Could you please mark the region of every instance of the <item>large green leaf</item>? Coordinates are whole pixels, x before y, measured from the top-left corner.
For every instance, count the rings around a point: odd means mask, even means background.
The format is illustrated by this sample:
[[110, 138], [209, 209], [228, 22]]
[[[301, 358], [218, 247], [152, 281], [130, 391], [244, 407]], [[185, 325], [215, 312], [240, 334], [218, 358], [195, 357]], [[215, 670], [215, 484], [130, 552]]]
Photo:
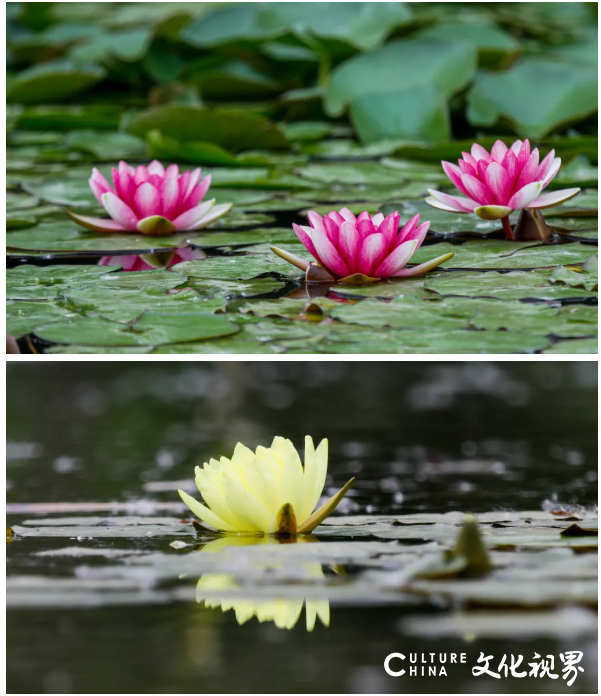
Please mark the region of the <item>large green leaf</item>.
[[569, 64], [528, 57], [505, 72], [493, 73], [479, 72], [468, 96], [468, 120], [475, 125], [494, 126], [500, 118], [507, 119], [520, 136], [537, 139], [543, 137], [559, 126], [563, 126], [594, 113], [597, 108], [597, 70], [591, 66]]
[[331, 116], [340, 116], [348, 105], [363, 97], [398, 92], [426, 84], [437, 88], [443, 96], [448, 97], [466, 85], [474, 75], [476, 67], [475, 50], [467, 45], [415, 39], [393, 41], [373, 52], [353, 58], [334, 69], [324, 96], [324, 107]]
[[60, 101], [85, 90], [101, 80], [106, 73], [97, 66], [82, 67], [68, 62], [58, 61], [54, 62], [44, 63], [21, 72], [9, 85], [6, 92], [6, 98], [8, 103], [37, 104]]
[[289, 146], [285, 135], [276, 125], [261, 117], [245, 113], [218, 109], [212, 110], [191, 106], [172, 105], [158, 107], [135, 116], [127, 125], [127, 131], [143, 139], [149, 132], [158, 130], [165, 136], [173, 138], [183, 143], [190, 142], [208, 141], [224, 148], [235, 151], [257, 148], [272, 149], [285, 149]]
[[362, 143], [370, 143], [388, 139], [405, 139], [410, 141], [434, 143], [447, 141], [450, 134], [449, 119], [446, 101], [441, 93], [435, 86], [418, 86], [396, 92], [368, 95], [356, 99], [351, 103], [350, 118]]

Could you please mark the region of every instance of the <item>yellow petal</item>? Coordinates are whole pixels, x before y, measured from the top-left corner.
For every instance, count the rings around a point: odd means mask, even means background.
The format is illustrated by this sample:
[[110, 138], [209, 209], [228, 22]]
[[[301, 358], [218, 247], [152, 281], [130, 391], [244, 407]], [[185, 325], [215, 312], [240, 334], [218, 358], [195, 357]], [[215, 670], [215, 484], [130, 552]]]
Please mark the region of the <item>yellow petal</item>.
[[327, 473], [328, 461], [328, 446], [329, 444], [327, 439], [323, 439], [316, 450], [316, 465], [317, 471], [316, 486], [314, 494], [314, 500], [311, 510], [312, 512], [323, 492]]
[[310, 518], [303, 523], [298, 529], [298, 533], [307, 533], [312, 531], [327, 517], [332, 513], [353, 483], [356, 479], [353, 477], [342, 488], [317, 510], [312, 514]]
[[267, 532], [268, 525], [271, 521], [270, 516], [268, 512], [258, 499], [248, 492], [240, 482], [237, 477], [228, 473], [223, 476], [223, 487], [225, 498], [229, 508], [236, 519], [238, 526], [238, 531], [256, 531]]
[[300, 523], [304, 522], [311, 514], [316, 504], [315, 493], [317, 485], [317, 470], [315, 449], [313, 441], [310, 436], [305, 436], [305, 443], [303, 485], [304, 494], [303, 497], [303, 506], [299, 512], [298, 519]]
[[315, 601], [311, 600], [306, 600], [306, 627], [308, 632], [313, 631], [317, 615], [317, 609]]
[[191, 511], [210, 526], [219, 531], [228, 531], [232, 532], [237, 531], [235, 528], [228, 524], [213, 512], [191, 496], [181, 490], [178, 490], [179, 495], [185, 504], [189, 507]]

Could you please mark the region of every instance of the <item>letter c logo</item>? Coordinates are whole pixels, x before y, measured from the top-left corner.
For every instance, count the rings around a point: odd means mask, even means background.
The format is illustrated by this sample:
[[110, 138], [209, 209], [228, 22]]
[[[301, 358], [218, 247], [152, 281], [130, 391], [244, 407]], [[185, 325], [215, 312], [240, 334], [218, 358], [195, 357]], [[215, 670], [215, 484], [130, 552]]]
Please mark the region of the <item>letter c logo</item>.
[[400, 653], [390, 653], [386, 658], [384, 662], [384, 668], [387, 673], [391, 676], [395, 677], [402, 676], [405, 672], [404, 668], [397, 672], [392, 671], [390, 668], [390, 661], [394, 658], [399, 658], [403, 660], [406, 659], [404, 655]]

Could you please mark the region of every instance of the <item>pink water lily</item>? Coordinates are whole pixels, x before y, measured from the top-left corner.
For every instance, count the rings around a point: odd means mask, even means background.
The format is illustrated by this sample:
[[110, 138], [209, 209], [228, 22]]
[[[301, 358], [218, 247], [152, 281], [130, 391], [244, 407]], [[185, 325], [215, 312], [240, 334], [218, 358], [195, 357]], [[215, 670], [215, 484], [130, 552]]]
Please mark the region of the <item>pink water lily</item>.
[[73, 220], [84, 227], [99, 232], [135, 232], [147, 235], [165, 235], [177, 231], [186, 231], [202, 229], [227, 213], [232, 207], [231, 203], [215, 205], [215, 199], [202, 202], [211, 182], [211, 175], [201, 178], [201, 168], [179, 174], [179, 166], [173, 163], [166, 168], [154, 159], [147, 167], [143, 165], [134, 167], [123, 161], [119, 162], [118, 168], [112, 168], [113, 187], [95, 167], [89, 182], [93, 194], [112, 219], [89, 217], [67, 211]]
[[[323, 217], [311, 210], [308, 214], [310, 226], [292, 225], [299, 239], [321, 267], [327, 270], [332, 277], [353, 282], [371, 281], [388, 277], [398, 277], [418, 275], [432, 269], [451, 256], [447, 255], [409, 269], [404, 269], [407, 263], [425, 238], [430, 222], [419, 224], [420, 214], [415, 215], [399, 230], [400, 216], [398, 210], [385, 217], [380, 212], [372, 217], [366, 210], [356, 217], [349, 209], [343, 208], [338, 212], [333, 211]], [[295, 257], [300, 263], [295, 263], [289, 253], [285, 258], [301, 268], [310, 265]]]
[[458, 161], [458, 166], [442, 160], [443, 169], [451, 181], [466, 197], [448, 194], [440, 191], [429, 189], [431, 196], [425, 200], [430, 205], [445, 211], [457, 213], [473, 212], [481, 218], [488, 220], [501, 219], [507, 238], [514, 238], [508, 218], [514, 210], [548, 208], [568, 200], [580, 192], [579, 188], [566, 189], [547, 193], [541, 193], [559, 171], [561, 161], [553, 150], [539, 163], [539, 149], [531, 150], [529, 140], [516, 140], [509, 149], [501, 140], [495, 141], [490, 153], [477, 143], [472, 145], [471, 153], [463, 152], [463, 158]]
[[[202, 259], [206, 256], [202, 251], [187, 247], [174, 250], [174, 252], [158, 252], [158, 254], [136, 254], [107, 256], [100, 259], [97, 265], [110, 266], [120, 266], [122, 271], [147, 271], [174, 265], [186, 261]], [[165, 253], [164, 257], [160, 258], [163, 253]]]

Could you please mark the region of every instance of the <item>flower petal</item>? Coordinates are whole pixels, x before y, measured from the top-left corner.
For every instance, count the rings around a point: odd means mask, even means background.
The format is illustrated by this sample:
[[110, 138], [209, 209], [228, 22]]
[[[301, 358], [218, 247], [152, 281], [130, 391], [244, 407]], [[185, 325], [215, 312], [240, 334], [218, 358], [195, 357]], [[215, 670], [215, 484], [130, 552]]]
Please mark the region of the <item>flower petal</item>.
[[187, 188], [184, 194], [184, 199], [187, 199], [199, 182], [201, 177], [201, 168], [197, 168], [190, 172], [190, 177], [187, 184]]
[[356, 228], [356, 225], [350, 222], [344, 222], [340, 227], [338, 244], [338, 248], [348, 268], [350, 273], [354, 273], [357, 269], [359, 264], [359, 255], [361, 244], [361, 236]]
[[526, 206], [532, 208], [545, 208], [554, 206], [564, 202], [576, 196], [581, 190], [580, 188], [573, 188], [569, 189], [559, 190], [541, 194]]
[[410, 268], [404, 268], [396, 274], [396, 277], [415, 277], [427, 273], [440, 265], [454, 256], [454, 252], [451, 252]]
[[487, 161], [485, 162], [490, 162], [492, 159], [487, 150], [477, 143], [473, 143], [471, 150], [471, 154], [477, 161], [482, 160]]
[[161, 215], [162, 211], [160, 194], [156, 188], [150, 182], [145, 182], [138, 187], [134, 195], [134, 204], [137, 212], [141, 218], [152, 216]]
[[522, 209], [529, 206], [529, 205], [540, 193], [542, 189], [542, 185], [541, 182], [533, 182], [524, 186], [515, 193], [508, 202], [508, 206], [515, 210]]
[[391, 277], [395, 276], [404, 266], [409, 260], [417, 248], [418, 244], [416, 240], [411, 240], [403, 243], [390, 253], [382, 263], [376, 268], [375, 275], [382, 278]]
[[298, 238], [305, 247], [311, 254], [316, 260], [321, 261], [319, 258], [312, 240], [310, 235], [307, 230], [303, 229], [303, 227], [293, 223], [292, 227]]
[[315, 230], [312, 239], [313, 243], [321, 261], [325, 267], [336, 275], [342, 277], [349, 275], [349, 269], [336, 248], [332, 243], [326, 234], [321, 233], [319, 230]]
[[358, 220], [355, 226], [358, 232], [362, 238], [365, 238], [376, 233], [376, 229], [373, 223], [371, 218], [367, 218], [362, 220]]
[[101, 196], [105, 193], [114, 191], [106, 179], [97, 168], [93, 168], [93, 173], [89, 180], [89, 184], [92, 191], [97, 200], [101, 203]]
[[215, 199], [212, 199], [196, 207], [198, 209], [205, 205], [209, 205], [208, 211], [189, 229], [195, 230], [204, 229], [218, 219], [226, 215], [230, 211], [233, 206], [233, 203], [225, 203], [214, 205]]
[[384, 218], [384, 216], [382, 213], [378, 213], [372, 217], [372, 222], [375, 227], [379, 227], [379, 225], [383, 222]]
[[146, 167], [142, 165], [140, 165], [136, 168], [134, 176], [135, 182], [138, 185], [147, 181], [151, 177]]
[[425, 238], [430, 225], [430, 221], [425, 221], [409, 233], [404, 236], [403, 243], [410, 241], [416, 241], [417, 245], [416, 250], [420, 246]]
[[402, 227], [399, 231], [396, 239], [394, 245], [395, 249], [397, 247], [408, 238], [411, 238], [412, 234], [418, 226], [420, 218], [420, 212], [408, 220]]
[[545, 188], [550, 181], [555, 177], [561, 165], [561, 158], [555, 158], [552, 163], [549, 169], [541, 180], [542, 188]]
[[495, 162], [500, 164], [503, 160], [508, 150], [507, 146], [501, 140], [497, 140], [494, 144], [491, 150], [491, 157]]
[[516, 191], [518, 191], [526, 185], [536, 181], [539, 164], [539, 152], [537, 148], [535, 148], [525, 164], [516, 183]]
[[449, 195], [443, 192], [432, 189], [428, 189], [428, 192], [437, 200], [444, 204], [448, 207], [453, 209], [453, 212], [473, 212], [473, 211], [477, 205], [474, 201], [465, 197]]
[[191, 192], [183, 203], [183, 207], [188, 209], [197, 206], [203, 199], [210, 186], [211, 180], [211, 175], [207, 175]]
[[[345, 222], [343, 218], [341, 218], [341, 222], [339, 223], [327, 216], [323, 218], [323, 225], [325, 234], [332, 244], [337, 248], [339, 241], [340, 227]], [[321, 230], [320, 231], [317, 227], [316, 230], [319, 234], [322, 234]]]
[[67, 215], [75, 222], [88, 229], [99, 232], [121, 232], [128, 231], [119, 223], [114, 220], [107, 218], [99, 218], [79, 215], [70, 211], [66, 211]]
[[466, 212], [453, 207], [453, 208], [443, 203], [432, 197], [425, 197], [425, 202], [432, 207], [442, 210], [446, 212], [457, 213]]
[[395, 211], [388, 215], [377, 229], [379, 233], [383, 234], [385, 239], [385, 249], [388, 250], [391, 246], [399, 231], [400, 215], [399, 211]]
[[496, 202], [503, 205], [511, 197], [513, 180], [510, 179], [502, 165], [495, 161], [489, 165], [486, 174], [486, 183], [495, 196]]
[[492, 193], [488, 187], [480, 180], [472, 176], [464, 174], [462, 177], [462, 182], [464, 189], [469, 197], [482, 204], [493, 204], [497, 202], [495, 200], [491, 200], [493, 197]]
[[195, 227], [215, 204], [215, 199], [211, 199], [200, 205], [190, 209], [179, 215], [173, 222], [177, 229], [183, 231], [189, 231], [195, 229]]
[[120, 199], [112, 192], [102, 194], [101, 203], [109, 215], [122, 226], [125, 230], [132, 231], [136, 230], [136, 225], [138, 218], [129, 206]]
[[178, 493], [183, 501], [190, 509], [198, 517], [216, 530], [233, 532], [237, 531], [235, 527], [233, 527], [225, 522], [217, 515], [191, 496], [183, 491], [178, 489]]
[[356, 220], [356, 218], [354, 214], [347, 208], [342, 208], [340, 211], [341, 216], [343, 217], [346, 222], [350, 222], [354, 224]]
[[165, 177], [161, 185], [160, 191], [162, 207], [162, 213], [166, 218], [171, 219], [175, 216], [179, 202], [179, 188], [177, 180], [173, 177]]
[[444, 171], [447, 176], [451, 181], [460, 191], [466, 195], [469, 195], [462, 181], [464, 174], [461, 169], [457, 166], [451, 163], [444, 161], [441, 162]]
[[384, 257], [388, 247], [385, 235], [380, 233], [375, 233], [363, 238], [358, 260], [359, 264], [358, 272], [368, 276], [374, 276], [374, 270], [378, 268]]
[[148, 165], [147, 170], [150, 175], [158, 175], [162, 177], [165, 173], [164, 166], [159, 161], [155, 159]]
[[521, 140], [517, 140], [511, 145], [510, 149], [516, 156], [516, 158], [519, 154], [522, 145], [522, 141]]

